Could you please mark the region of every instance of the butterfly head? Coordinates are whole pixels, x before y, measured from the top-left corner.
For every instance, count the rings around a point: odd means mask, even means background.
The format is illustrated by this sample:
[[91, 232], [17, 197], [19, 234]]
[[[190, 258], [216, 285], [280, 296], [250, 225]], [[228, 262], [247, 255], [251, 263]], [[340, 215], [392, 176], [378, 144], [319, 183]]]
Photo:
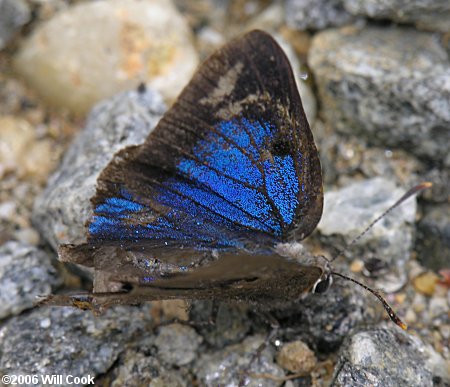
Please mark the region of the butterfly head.
[[324, 266], [324, 270], [321, 276], [315, 283], [311, 289], [311, 293], [317, 293], [319, 294], [327, 292], [328, 290], [331, 286], [333, 282], [333, 278], [330, 265], [326, 258], [322, 256], [323, 260], [326, 261], [325, 265]]

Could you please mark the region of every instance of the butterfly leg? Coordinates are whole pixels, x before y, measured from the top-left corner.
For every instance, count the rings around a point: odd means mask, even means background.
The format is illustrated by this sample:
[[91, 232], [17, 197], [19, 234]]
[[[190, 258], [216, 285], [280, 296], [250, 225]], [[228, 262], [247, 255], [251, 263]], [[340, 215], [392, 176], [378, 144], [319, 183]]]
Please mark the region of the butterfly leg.
[[38, 301], [37, 306], [70, 306], [79, 309], [92, 311], [97, 316], [102, 315], [109, 308], [116, 305], [139, 305], [146, 301], [150, 301], [152, 299], [138, 298], [127, 292], [107, 292], [103, 293], [84, 293], [65, 295], [50, 295], [38, 297]]

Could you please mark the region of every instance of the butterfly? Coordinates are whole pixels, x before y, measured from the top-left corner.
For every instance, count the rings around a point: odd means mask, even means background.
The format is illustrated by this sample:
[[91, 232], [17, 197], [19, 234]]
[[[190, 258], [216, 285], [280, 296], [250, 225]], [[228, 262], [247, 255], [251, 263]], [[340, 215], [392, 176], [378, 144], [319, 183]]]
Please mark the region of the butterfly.
[[87, 295], [55, 295], [48, 298], [47, 303], [99, 310], [114, 304], [130, 304], [163, 299], [205, 299], [273, 304], [300, 299], [309, 292], [323, 292], [330, 286], [332, 278], [330, 264], [324, 257], [311, 255], [297, 244], [314, 230], [322, 215], [323, 195], [321, 167], [318, 152], [304, 111], [290, 64], [284, 52], [270, 35], [260, 30], [254, 30], [230, 42], [216, 52], [202, 64], [176, 101], [141, 145], [128, 147], [118, 152], [98, 178], [96, 195], [92, 198], [93, 214], [87, 225], [87, 242], [79, 245], [62, 245], [59, 251], [61, 260], [93, 268], [95, 274], [93, 292]]

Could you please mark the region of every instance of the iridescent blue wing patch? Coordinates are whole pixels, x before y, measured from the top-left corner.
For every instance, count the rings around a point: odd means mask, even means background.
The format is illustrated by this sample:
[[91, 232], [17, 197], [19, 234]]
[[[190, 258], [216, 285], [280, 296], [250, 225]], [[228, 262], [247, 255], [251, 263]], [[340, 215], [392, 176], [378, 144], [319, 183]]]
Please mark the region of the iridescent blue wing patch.
[[260, 31], [253, 31], [233, 41], [211, 56], [199, 69], [173, 106], [164, 116], [143, 145], [126, 148], [117, 154], [98, 179], [97, 193], [93, 199], [94, 214], [88, 225], [88, 245], [65, 249], [66, 260], [79, 261], [82, 254], [85, 264], [94, 264], [87, 256], [88, 247], [115, 249], [124, 253], [137, 251], [142, 255], [158, 250], [162, 259], [181, 248], [198, 251], [198, 260], [202, 259], [203, 251], [271, 251], [276, 243], [302, 239], [313, 231], [321, 216], [323, 195], [320, 163], [312, 135], [305, 116], [290, 65], [283, 51], [269, 35]]

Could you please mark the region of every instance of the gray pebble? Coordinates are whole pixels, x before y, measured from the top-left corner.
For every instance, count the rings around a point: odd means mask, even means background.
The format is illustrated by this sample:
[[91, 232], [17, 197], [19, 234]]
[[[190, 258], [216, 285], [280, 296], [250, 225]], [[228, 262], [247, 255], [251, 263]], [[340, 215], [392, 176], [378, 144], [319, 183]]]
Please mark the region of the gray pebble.
[[286, 23], [291, 27], [299, 30], [312, 29], [323, 29], [327, 27], [340, 26], [351, 22], [356, 18], [346, 10], [343, 5], [343, 0], [287, 0], [285, 9], [286, 19]]
[[161, 387], [182, 387], [187, 386], [187, 381], [175, 370], [165, 368], [158, 359], [152, 356], [147, 356], [143, 353], [132, 351], [127, 351], [120, 365], [113, 372], [114, 376], [111, 385], [113, 387], [131, 387], [138, 386]]
[[394, 327], [389, 328], [378, 328], [357, 333], [347, 339], [341, 348], [332, 386], [366, 386], [368, 382], [372, 385], [391, 387], [403, 386], [418, 387], [434, 386], [434, 381], [436, 377], [450, 383], [450, 377], [444, 360], [429, 346], [425, 344], [419, 339]]
[[343, 0], [344, 5], [346, 10], [355, 15], [362, 15], [371, 18], [386, 20], [387, 19], [402, 23], [414, 23], [416, 27], [434, 31], [446, 32], [450, 31], [450, 2], [447, 0], [417, 0], [413, 1], [397, 0], [382, 1], [378, 0]]
[[14, 241], [10, 241], [0, 246], [0, 319], [17, 314], [36, 305], [36, 297], [49, 294], [61, 281], [58, 277], [55, 269], [51, 263], [51, 257], [45, 252], [33, 246]]
[[158, 349], [158, 355], [165, 363], [170, 365], [181, 366], [189, 364], [198, 356], [197, 351], [199, 346], [203, 339], [198, 335], [194, 329], [188, 326], [179, 324], [173, 324], [166, 326], [159, 327], [159, 332], [155, 339], [155, 344]]
[[[197, 376], [201, 386], [238, 386], [239, 382], [242, 378], [245, 382], [245, 386], [258, 387], [269, 387], [281, 385], [281, 382], [277, 382], [272, 379], [261, 377], [242, 376], [242, 372], [247, 369], [251, 359], [260, 345], [264, 342], [264, 338], [260, 336], [252, 336], [246, 338], [242, 343], [231, 345], [220, 351], [203, 353], [196, 362], [195, 367]], [[280, 367], [274, 363], [273, 351], [270, 347], [266, 347], [259, 358], [253, 362], [248, 372], [254, 374], [269, 374], [275, 377], [281, 377], [285, 375]]]
[[390, 28], [368, 27], [362, 30], [330, 30], [317, 34], [313, 40], [308, 61], [316, 77], [324, 113], [328, 123], [337, 130], [343, 133], [362, 136], [373, 145], [402, 148], [415, 155], [441, 162], [447, 157], [450, 138], [450, 60], [434, 34], [419, 32], [410, 28]]
[[[404, 189], [397, 188], [393, 182], [381, 177], [379, 177], [351, 184], [339, 190], [326, 192], [324, 200], [324, 212], [318, 228], [323, 236], [339, 235], [343, 237], [345, 241], [342, 246], [347, 245], [354, 238], [361, 233], [369, 223], [393, 204], [405, 193]], [[372, 258], [380, 259], [386, 263], [390, 269], [389, 275], [386, 279], [386, 283], [376, 284], [391, 292], [397, 290], [407, 279], [404, 269], [404, 264], [409, 260], [413, 244], [414, 229], [412, 225], [416, 215], [416, 198], [410, 198], [377, 223], [355, 246], [350, 247], [346, 253], [351, 256], [361, 258], [366, 261]]]
[[100, 317], [95, 317], [92, 313], [69, 307], [41, 307], [34, 310], [29, 314], [23, 314], [8, 321], [0, 331], [1, 344], [0, 359], [0, 373], [9, 374], [36, 374], [40, 375], [51, 374], [73, 375], [79, 377], [90, 375], [95, 376], [105, 373], [113, 364], [120, 353], [134, 337], [148, 334], [147, 329], [149, 310], [148, 306], [141, 309], [130, 307], [117, 307], [108, 311]]

